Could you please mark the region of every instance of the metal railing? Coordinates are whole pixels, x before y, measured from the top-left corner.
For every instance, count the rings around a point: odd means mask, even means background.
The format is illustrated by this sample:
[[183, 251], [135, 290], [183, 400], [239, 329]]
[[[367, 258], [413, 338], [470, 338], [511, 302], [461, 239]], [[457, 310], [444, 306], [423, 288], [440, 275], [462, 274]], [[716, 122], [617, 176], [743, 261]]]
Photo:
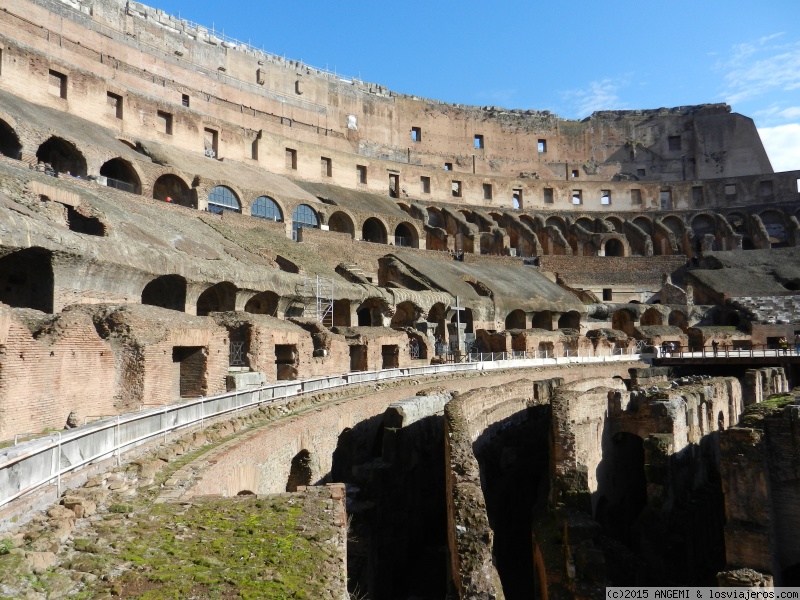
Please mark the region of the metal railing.
[[800, 356], [800, 349], [794, 344], [784, 347], [776, 347], [770, 344], [752, 344], [748, 347], [735, 347], [720, 344], [716, 349], [712, 346], [699, 347], [674, 345], [669, 347], [661, 346], [655, 346], [657, 357], [666, 358], [696, 359], [701, 358], [735, 358], [796, 357]]
[[614, 356], [570, 356], [535, 358], [524, 352], [489, 353], [484, 360], [348, 373], [344, 375], [283, 382], [251, 390], [230, 392], [107, 418], [0, 450], [0, 507], [28, 493], [52, 484], [56, 485], [56, 493], [60, 495], [64, 475], [105, 459], [115, 458], [119, 465], [123, 453], [153, 441], [166, 442], [169, 434], [195, 427], [204, 427], [209, 420], [303, 394], [349, 385], [458, 372], [519, 368], [541, 365], [582, 362], [589, 363], [617, 360], [638, 360], [640, 355], [632, 353]]

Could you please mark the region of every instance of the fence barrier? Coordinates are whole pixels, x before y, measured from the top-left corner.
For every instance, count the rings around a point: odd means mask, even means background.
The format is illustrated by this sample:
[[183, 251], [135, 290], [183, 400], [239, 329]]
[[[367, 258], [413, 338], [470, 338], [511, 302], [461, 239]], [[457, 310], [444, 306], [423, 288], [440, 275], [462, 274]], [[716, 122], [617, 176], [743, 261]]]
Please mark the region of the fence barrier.
[[633, 349], [610, 356], [580, 356], [567, 351], [563, 356], [533, 357], [524, 352], [483, 353], [477, 361], [475, 356], [469, 361], [350, 373], [342, 375], [283, 382], [254, 389], [229, 392], [102, 419], [76, 428], [55, 433], [33, 440], [0, 449], [0, 507], [26, 494], [51, 484], [56, 484], [56, 494], [61, 495], [61, 479], [65, 474], [114, 456], [120, 465], [122, 454], [144, 444], [162, 438], [166, 442], [169, 433], [196, 426], [203, 427], [207, 420], [304, 394], [356, 384], [450, 373], [577, 363], [594, 363], [624, 360], [639, 360], [638, 350]]

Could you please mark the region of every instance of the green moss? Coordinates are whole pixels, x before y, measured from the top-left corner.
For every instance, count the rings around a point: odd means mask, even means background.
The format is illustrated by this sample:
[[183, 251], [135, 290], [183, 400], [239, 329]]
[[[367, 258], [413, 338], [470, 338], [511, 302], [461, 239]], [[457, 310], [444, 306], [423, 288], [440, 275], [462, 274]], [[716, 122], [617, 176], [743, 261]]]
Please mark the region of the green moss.
[[796, 401], [796, 397], [790, 394], [773, 394], [764, 401], [747, 407], [740, 419], [739, 426], [743, 427], [758, 428], [762, 428], [764, 419], [781, 413], [785, 407]]

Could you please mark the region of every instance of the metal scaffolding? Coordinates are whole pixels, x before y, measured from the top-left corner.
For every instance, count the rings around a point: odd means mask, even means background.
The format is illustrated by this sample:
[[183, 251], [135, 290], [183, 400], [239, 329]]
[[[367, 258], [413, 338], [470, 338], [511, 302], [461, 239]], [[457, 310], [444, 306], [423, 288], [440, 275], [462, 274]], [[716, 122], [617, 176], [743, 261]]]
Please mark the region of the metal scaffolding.
[[334, 283], [333, 279], [321, 277], [317, 275], [315, 278], [305, 277], [298, 291], [305, 304], [304, 315], [320, 323], [326, 327], [333, 327], [333, 305]]

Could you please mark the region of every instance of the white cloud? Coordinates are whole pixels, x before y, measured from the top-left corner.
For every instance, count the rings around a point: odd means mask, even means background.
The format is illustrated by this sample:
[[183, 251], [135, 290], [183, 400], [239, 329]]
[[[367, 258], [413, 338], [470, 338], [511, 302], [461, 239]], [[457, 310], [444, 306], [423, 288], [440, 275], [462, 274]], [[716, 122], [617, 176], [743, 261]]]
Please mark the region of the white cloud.
[[759, 133], [773, 168], [776, 172], [783, 171], [800, 170], [800, 123], [792, 123], [790, 124], [759, 128]]
[[616, 81], [608, 78], [597, 81], [591, 82], [586, 90], [574, 90], [566, 94], [570, 97], [578, 114], [579, 118], [583, 118], [598, 110], [616, 110], [624, 108], [621, 104], [617, 91], [625, 83], [622, 81]]
[[727, 103], [734, 104], [775, 91], [789, 91], [800, 88], [800, 41], [784, 44], [770, 44], [770, 42], [783, 34], [774, 34], [762, 38], [756, 42], [739, 44], [733, 47], [731, 58], [719, 67], [728, 72], [724, 77], [727, 88], [724, 93]]

